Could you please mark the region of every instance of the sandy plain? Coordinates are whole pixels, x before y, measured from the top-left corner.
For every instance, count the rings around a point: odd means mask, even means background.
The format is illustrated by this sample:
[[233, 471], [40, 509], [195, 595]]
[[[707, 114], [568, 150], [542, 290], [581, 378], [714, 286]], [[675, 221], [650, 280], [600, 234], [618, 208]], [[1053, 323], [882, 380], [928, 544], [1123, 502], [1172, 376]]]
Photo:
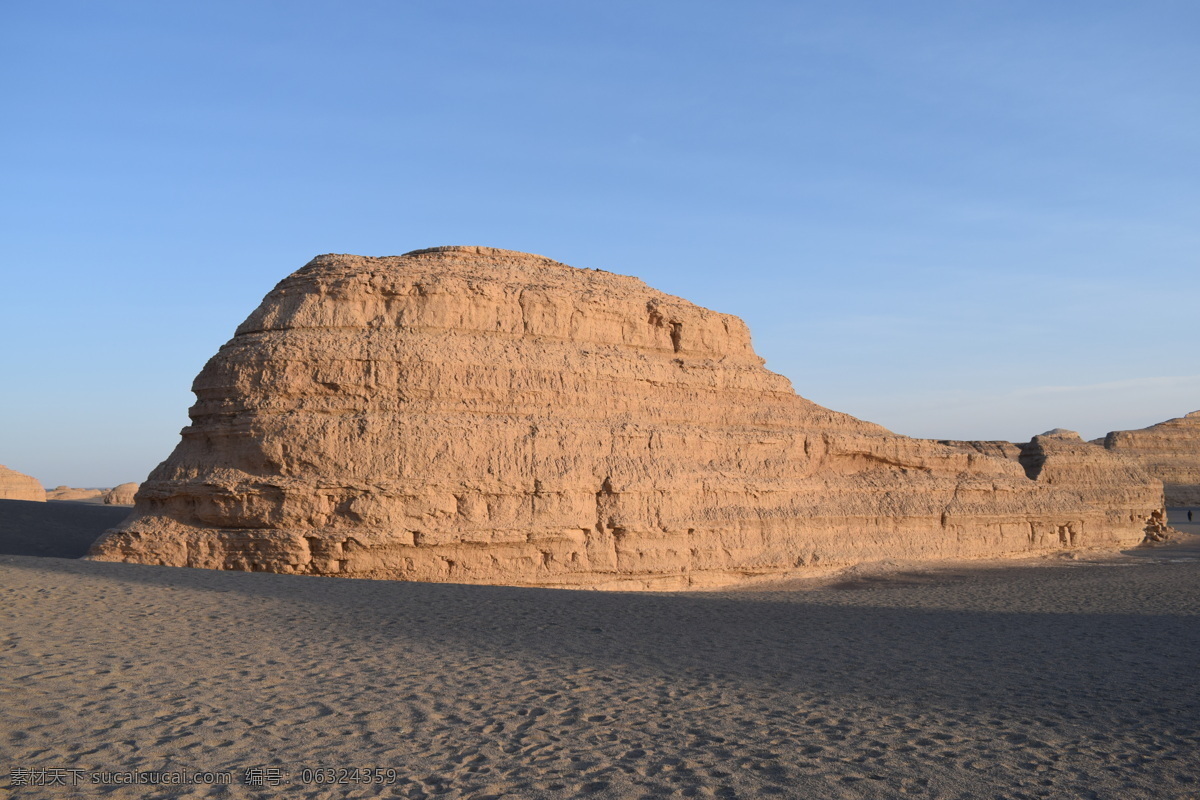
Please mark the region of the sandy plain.
[[[129, 510], [85, 504], [0, 501], [0, 783], [16, 797], [52, 797], [757, 798], [1200, 798], [1200, 538], [1117, 555], [865, 570], [825, 579], [702, 593], [613, 593], [372, 581], [167, 568], [77, 560], [94, 538]], [[228, 772], [231, 785], [125, 785], [129, 772]], [[1171, 522], [1199, 534], [1176, 509]]]

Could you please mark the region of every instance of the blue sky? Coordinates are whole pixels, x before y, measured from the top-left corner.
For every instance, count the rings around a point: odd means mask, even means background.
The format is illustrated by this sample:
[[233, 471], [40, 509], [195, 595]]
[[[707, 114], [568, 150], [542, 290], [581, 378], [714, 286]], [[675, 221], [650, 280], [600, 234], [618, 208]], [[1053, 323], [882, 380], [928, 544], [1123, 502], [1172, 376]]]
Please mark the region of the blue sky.
[[573, 265], [636, 275], [659, 289], [746, 319], [768, 364], [814, 401], [919, 437], [1022, 439], [1052, 427], [1074, 428], [1091, 437], [1200, 410], [1200, 157], [1200, 6], [1192, 2], [344, 2], [73, 2], [10, 0], [0, 6], [0, 145], [6, 155], [0, 217], [5, 254], [0, 302], [0, 462], [54, 484], [89, 486], [141, 479], [172, 450], [192, 400], [190, 380], [276, 282], [321, 252], [391, 255], [440, 244], [481, 244], [540, 253]]

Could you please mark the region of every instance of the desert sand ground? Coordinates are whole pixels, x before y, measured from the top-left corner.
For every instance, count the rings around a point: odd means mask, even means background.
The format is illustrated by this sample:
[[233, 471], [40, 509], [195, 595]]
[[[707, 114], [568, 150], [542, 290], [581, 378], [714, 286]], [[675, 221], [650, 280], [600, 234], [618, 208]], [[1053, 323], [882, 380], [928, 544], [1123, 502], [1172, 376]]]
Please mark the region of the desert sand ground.
[[[1200, 549], [1195, 540], [1111, 557], [932, 566], [883, 576], [860, 571], [837, 579], [691, 594], [606, 593], [369, 581], [149, 567], [76, 560], [90, 540], [129, 509], [6, 501], [0, 503], [0, 709], [0, 782], [16, 797], [286, 797], [527, 798], [790, 797], [821, 798], [1200, 798]], [[88, 782], [116, 771], [229, 771], [232, 786], [134, 786]], [[62, 777], [66, 786], [24, 785]]]

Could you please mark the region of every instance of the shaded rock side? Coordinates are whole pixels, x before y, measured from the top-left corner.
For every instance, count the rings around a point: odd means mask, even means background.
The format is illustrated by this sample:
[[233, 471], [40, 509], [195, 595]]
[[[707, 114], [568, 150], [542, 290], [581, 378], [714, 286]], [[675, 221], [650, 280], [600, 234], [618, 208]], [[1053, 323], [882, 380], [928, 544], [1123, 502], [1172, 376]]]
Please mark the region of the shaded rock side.
[[102, 497], [102, 502], [107, 505], [133, 505], [135, 501], [135, 497], [140, 485], [134, 482], [127, 482], [119, 485], [105, 492]]
[[37, 479], [11, 469], [0, 464], [0, 499], [19, 500], [42, 502], [46, 501], [46, 493], [44, 488]]
[[1120, 519], [1069, 489], [1030, 479], [1018, 462], [902, 436], [798, 397], [786, 379], [765, 369], [743, 321], [653, 290], [635, 278], [566, 266], [542, 257], [486, 248], [451, 246], [389, 258], [322, 255], [280, 283], [203, 369], [193, 385], [197, 400], [176, 451], [140, 486], [133, 516], [94, 545], [91, 558], [168, 565], [428, 581], [612, 588], [684, 588], [886, 558], [979, 557], [1072, 547], [1112, 547], [1138, 543], [1151, 509], [1132, 508]]
[[1200, 506], [1200, 411], [1194, 411], [1180, 418], [1173, 419], [1142, 429], [1110, 432], [1102, 439], [1093, 442], [1103, 445], [1107, 450], [1125, 455], [1137, 460], [1149, 473], [1163, 482], [1167, 506]]

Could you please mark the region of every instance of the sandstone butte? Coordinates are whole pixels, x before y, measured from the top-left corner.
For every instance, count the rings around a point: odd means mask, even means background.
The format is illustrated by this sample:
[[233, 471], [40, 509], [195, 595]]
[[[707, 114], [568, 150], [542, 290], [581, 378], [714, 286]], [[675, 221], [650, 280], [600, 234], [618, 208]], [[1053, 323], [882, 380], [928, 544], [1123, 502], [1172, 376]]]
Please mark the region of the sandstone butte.
[[322, 255], [279, 283], [196, 377], [191, 420], [175, 450], [141, 485], [132, 516], [93, 545], [92, 559], [166, 565], [405, 580], [569, 587], [683, 589], [885, 559], [969, 558], [1135, 545], [1161, 524], [1162, 486], [1135, 466], [1100, 449], [1081, 462], [1074, 442], [1044, 441], [1034, 477], [1013, 458], [906, 437], [798, 397], [787, 379], [765, 369], [743, 321], [653, 290], [636, 278], [567, 266], [538, 256], [480, 247], [440, 247], [391, 258]]
[[0, 465], [0, 499], [46, 502], [46, 493], [40, 482], [35, 478]]
[[1142, 429], [1110, 432], [1104, 438], [1092, 441], [1112, 452], [1127, 455], [1139, 462], [1149, 473], [1164, 483], [1166, 505], [1171, 506], [1200, 506], [1200, 411], [1193, 411], [1180, 418], [1173, 419]]

